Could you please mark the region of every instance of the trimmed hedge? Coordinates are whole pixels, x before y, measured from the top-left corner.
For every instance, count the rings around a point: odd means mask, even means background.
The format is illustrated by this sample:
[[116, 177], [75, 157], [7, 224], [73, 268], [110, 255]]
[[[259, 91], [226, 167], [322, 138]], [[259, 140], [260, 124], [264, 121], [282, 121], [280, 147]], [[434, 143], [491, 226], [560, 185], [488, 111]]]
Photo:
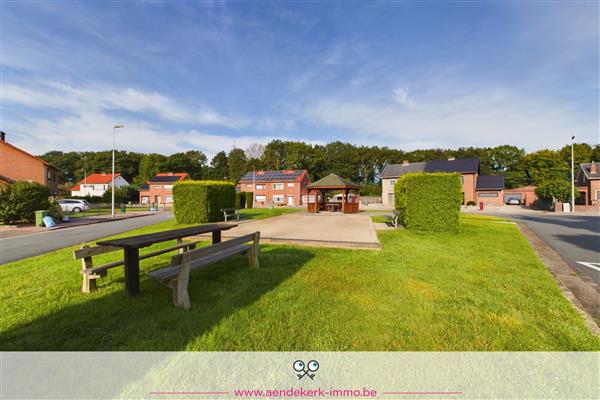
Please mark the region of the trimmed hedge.
[[244, 192], [246, 193], [245, 202], [245, 208], [253, 208], [253, 192]]
[[246, 198], [246, 192], [236, 192], [235, 195], [235, 208], [237, 209], [241, 209], [245, 208]]
[[47, 187], [36, 182], [18, 181], [11, 184], [4, 185], [0, 185], [0, 222], [4, 224], [11, 224], [23, 221], [31, 222], [35, 220], [35, 211], [40, 210], [48, 210], [51, 204], [49, 199], [51, 194]]
[[399, 214], [399, 222], [408, 229], [427, 231], [457, 231], [459, 227], [459, 221], [460, 207], [462, 203], [462, 187], [460, 174], [454, 173], [415, 173], [404, 175], [398, 179], [395, 185], [395, 207]]
[[197, 181], [188, 180], [175, 183], [173, 187], [173, 210], [177, 223], [201, 223], [219, 221], [223, 219], [222, 208], [233, 208], [235, 205], [235, 188], [232, 182], [218, 181]]

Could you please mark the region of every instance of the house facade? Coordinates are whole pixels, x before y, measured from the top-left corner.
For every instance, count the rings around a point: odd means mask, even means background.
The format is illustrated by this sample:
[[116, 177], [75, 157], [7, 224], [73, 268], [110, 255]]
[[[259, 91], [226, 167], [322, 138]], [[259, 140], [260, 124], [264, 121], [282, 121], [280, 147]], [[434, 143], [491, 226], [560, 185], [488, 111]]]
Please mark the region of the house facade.
[[592, 161], [591, 163], [581, 163], [576, 178], [576, 183], [578, 195], [576, 195], [576, 204], [588, 206], [600, 206], [600, 173], [596, 162]]
[[461, 176], [463, 199], [464, 206], [469, 202], [482, 203], [492, 205], [503, 205], [503, 200], [504, 180], [504, 176], [485, 176], [479, 174], [479, 160], [477, 157], [461, 159], [456, 159], [452, 157], [446, 160], [436, 160], [425, 162], [420, 162], [412, 163], [405, 161], [401, 164], [391, 164], [386, 166], [382, 172], [381, 176], [382, 188], [382, 204], [387, 207], [394, 207], [394, 190], [397, 179], [403, 175], [409, 173], [429, 173], [436, 172], [459, 173]]
[[248, 172], [241, 178], [238, 187], [242, 192], [254, 192], [254, 207], [268, 207], [271, 202], [275, 205], [300, 206], [304, 204], [303, 196], [306, 192], [305, 188], [310, 183], [310, 179], [306, 170], [286, 170], [282, 171], [264, 171]]
[[158, 173], [145, 184], [140, 187], [139, 192], [139, 200], [141, 204], [173, 205], [173, 186], [176, 182], [190, 179], [188, 173], [175, 173], [169, 172], [167, 173]]
[[[73, 196], [81, 197], [90, 196], [102, 197], [106, 192], [106, 191], [112, 187], [112, 174], [108, 173], [94, 173], [89, 175], [72, 187], [70, 189], [72, 197]], [[126, 186], [130, 185], [119, 173], [115, 173], [115, 188]]]
[[60, 174], [60, 170], [41, 159], [7, 142], [6, 141], [6, 133], [0, 131], [0, 184], [8, 184], [17, 181], [26, 181], [39, 183], [48, 187], [52, 194], [57, 195], [61, 181]]

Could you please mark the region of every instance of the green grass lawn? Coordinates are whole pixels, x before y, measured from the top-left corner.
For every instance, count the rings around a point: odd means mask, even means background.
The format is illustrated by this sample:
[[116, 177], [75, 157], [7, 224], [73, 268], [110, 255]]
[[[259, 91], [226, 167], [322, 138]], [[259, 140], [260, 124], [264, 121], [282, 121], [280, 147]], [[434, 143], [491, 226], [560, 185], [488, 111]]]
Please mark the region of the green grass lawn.
[[[549, 274], [515, 226], [479, 216], [467, 216], [462, 218], [461, 233], [419, 233], [403, 230], [380, 232], [382, 250], [351, 250], [272, 245], [261, 245], [261, 271], [250, 270], [245, 257], [238, 256], [191, 274], [189, 291], [192, 309], [188, 311], [173, 308], [170, 290], [141, 275], [141, 297], [130, 299], [123, 292], [123, 268], [110, 269], [107, 277], [99, 280], [97, 292], [81, 294], [80, 264], [72, 259], [70, 248], [0, 266], [0, 350], [246, 350], [333, 351], [337, 350], [486, 351], [490, 350], [533, 351], [600, 350], [600, 340], [587, 329], [582, 318], [565, 299]], [[141, 261], [141, 269], [145, 272], [168, 262], [169, 255]], [[170, 221], [127, 233], [130, 235], [180, 227]], [[100, 263], [119, 258], [119, 253], [97, 257]]]
[[[108, 207], [94, 207], [84, 211], [80, 212], [65, 212], [64, 214], [71, 218], [78, 218], [91, 216], [104, 215], [111, 215], [111, 206]], [[149, 207], [126, 207], [126, 213], [145, 212], [149, 212]], [[115, 208], [115, 213], [119, 214], [121, 213], [119, 204]]]
[[387, 215], [372, 215], [370, 216], [373, 222], [376, 223], [384, 223], [391, 222], [391, 216]]

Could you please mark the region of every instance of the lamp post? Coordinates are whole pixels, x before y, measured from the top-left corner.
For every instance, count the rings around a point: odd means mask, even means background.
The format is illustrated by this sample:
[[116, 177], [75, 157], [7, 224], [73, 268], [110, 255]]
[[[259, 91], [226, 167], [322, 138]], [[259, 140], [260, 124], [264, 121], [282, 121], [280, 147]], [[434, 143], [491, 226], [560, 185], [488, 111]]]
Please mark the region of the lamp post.
[[571, 139], [571, 212], [573, 213], [575, 210], [575, 192], [574, 171], [574, 140], [575, 136], [572, 136]]
[[111, 217], [114, 218], [115, 216], [115, 133], [116, 129], [122, 128], [125, 126], [121, 124], [118, 124], [113, 126], [113, 135], [112, 158], [112, 170], [111, 193]]

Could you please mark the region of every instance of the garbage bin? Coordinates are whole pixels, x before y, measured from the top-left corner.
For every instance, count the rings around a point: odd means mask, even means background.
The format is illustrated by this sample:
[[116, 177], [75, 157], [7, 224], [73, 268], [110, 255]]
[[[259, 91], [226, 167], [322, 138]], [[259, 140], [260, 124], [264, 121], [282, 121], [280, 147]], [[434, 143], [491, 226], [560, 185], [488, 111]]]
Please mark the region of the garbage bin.
[[43, 227], [44, 225], [43, 218], [47, 216], [48, 214], [48, 210], [39, 210], [35, 211], [35, 226], [38, 227]]
[[121, 204], [120, 209], [120, 211], [122, 214], [126, 213], [126, 206], [125, 204]]

